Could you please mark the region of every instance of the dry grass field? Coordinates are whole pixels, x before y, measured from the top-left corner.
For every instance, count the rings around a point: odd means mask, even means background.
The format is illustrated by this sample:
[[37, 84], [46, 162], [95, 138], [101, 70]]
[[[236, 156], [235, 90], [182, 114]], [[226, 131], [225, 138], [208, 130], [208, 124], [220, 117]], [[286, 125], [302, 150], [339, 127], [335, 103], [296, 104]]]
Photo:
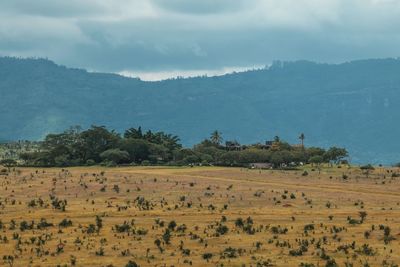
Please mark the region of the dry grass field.
[[320, 172], [309, 167], [296, 171], [254, 170], [235, 168], [204, 167], [184, 168], [150, 167], [103, 168], [97, 167], [56, 169], [18, 168], [0, 176], [0, 266], [118, 266], [193, 266], [397, 266], [400, 262], [400, 180], [397, 169], [376, 169], [367, 176], [359, 168], [344, 166], [340, 168], [326, 166]]

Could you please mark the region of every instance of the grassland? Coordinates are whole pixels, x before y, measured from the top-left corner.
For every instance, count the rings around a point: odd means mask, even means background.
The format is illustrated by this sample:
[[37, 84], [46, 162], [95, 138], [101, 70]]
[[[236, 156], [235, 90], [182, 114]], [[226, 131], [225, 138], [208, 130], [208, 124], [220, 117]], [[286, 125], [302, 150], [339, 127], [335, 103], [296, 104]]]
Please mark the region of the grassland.
[[396, 266], [400, 261], [400, 184], [397, 169], [382, 168], [376, 169], [367, 175], [356, 167], [340, 166], [326, 167], [319, 171], [306, 167], [299, 171], [254, 170], [235, 168], [203, 167], [186, 168], [142, 167], [101, 168], [97, 167], [60, 169], [56, 168], [40, 169], [18, 168], [0, 176], [0, 266], [126, 266], [130, 261], [140, 266]]

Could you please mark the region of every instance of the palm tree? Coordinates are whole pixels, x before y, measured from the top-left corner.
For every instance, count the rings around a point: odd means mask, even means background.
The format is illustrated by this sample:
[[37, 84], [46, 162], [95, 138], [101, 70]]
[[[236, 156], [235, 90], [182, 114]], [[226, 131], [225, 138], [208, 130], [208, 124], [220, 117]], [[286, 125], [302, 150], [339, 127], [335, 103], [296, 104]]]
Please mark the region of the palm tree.
[[124, 138], [128, 138], [141, 139], [143, 138], [142, 130], [140, 126], [139, 127], [138, 129], [132, 128], [129, 129], [125, 131], [124, 136]]
[[305, 137], [304, 133], [301, 133], [299, 137], [300, 141], [301, 139], [301, 144], [304, 149], [304, 141]]
[[215, 130], [211, 135], [210, 139], [212, 143], [217, 144], [215, 145], [220, 145], [220, 144], [223, 140], [223, 139], [220, 132], [217, 130]]

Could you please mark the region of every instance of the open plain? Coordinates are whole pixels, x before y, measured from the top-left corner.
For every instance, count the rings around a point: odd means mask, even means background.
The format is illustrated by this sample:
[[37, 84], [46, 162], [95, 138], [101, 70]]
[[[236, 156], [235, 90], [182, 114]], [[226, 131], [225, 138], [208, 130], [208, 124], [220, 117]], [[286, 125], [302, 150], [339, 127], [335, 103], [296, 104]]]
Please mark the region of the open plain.
[[252, 266], [397, 266], [400, 262], [400, 195], [399, 168], [377, 168], [372, 171], [362, 171], [357, 167], [343, 166], [325, 166], [318, 170], [308, 166], [295, 171], [273, 170], [254, 170], [242, 168], [200, 167], [129, 167], [107, 168], [98, 167], [54, 168], [18, 168], [2, 171], [0, 181], [0, 266]]

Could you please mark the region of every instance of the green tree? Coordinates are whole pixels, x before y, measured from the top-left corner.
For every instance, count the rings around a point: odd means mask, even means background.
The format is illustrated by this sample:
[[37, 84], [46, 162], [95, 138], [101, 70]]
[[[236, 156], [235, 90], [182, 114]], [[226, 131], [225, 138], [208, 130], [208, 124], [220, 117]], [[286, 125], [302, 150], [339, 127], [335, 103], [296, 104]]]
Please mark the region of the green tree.
[[149, 147], [150, 155], [149, 154], [149, 159], [152, 163], [156, 163], [160, 161], [167, 161], [171, 159], [172, 155], [170, 152], [170, 150], [164, 146], [159, 144], [155, 144], [151, 143]]
[[366, 178], [368, 178], [370, 173], [374, 170], [376, 169], [370, 164], [368, 164], [366, 165], [360, 166], [360, 168], [362, 171], [366, 176]]
[[306, 150], [306, 155], [310, 158], [314, 156], [320, 156], [324, 157], [326, 152], [323, 148], [315, 147], [308, 147]]
[[81, 148], [84, 153], [83, 157], [84, 157], [85, 162], [90, 159], [94, 160], [96, 162], [100, 162], [101, 160], [100, 154], [105, 151], [116, 147], [121, 137], [114, 131], [109, 131], [103, 126], [92, 126], [91, 128], [81, 133], [82, 143]]
[[305, 137], [304, 133], [301, 133], [299, 137], [299, 138], [301, 141], [302, 148], [304, 148], [304, 141]]
[[48, 153], [48, 160], [47, 165], [65, 166], [72, 165], [76, 165], [82, 163], [83, 159], [83, 151], [81, 148], [82, 143], [81, 136], [81, 129], [79, 126], [75, 126], [59, 134], [50, 134], [46, 136], [44, 141], [42, 144], [42, 149]]
[[220, 145], [222, 143], [223, 139], [221, 133], [217, 130], [213, 131], [210, 137], [211, 142], [215, 144], [216, 145]]
[[271, 156], [271, 162], [274, 166], [276, 168], [280, 167], [283, 163], [285, 163], [284, 155], [281, 152], [277, 151], [278, 152], [274, 152]]
[[129, 159], [129, 153], [125, 151], [123, 151], [119, 149], [110, 149], [101, 153], [100, 156], [103, 160], [111, 162], [118, 164], [120, 163], [127, 162]]
[[138, 129], [132, 128], [129, 129], [125, 131], [124, 136], [124, 138], [141, 139], [143, 138], [143, 135], [141, 127], [139, 125]]
[[140, 163], [144, 160], [148, 160], [150, 155], [150, 143], [145, 140], [141, 139], [137, 139], [129, 138], [127, 139], [122, 139], [119, 144], [119, 148], [124, 151], [126, 151], [129, 153], [130, 161], [133, 162]]
[[15, 160], [11, 159], [4, 159], [0, 161], [0, 165], [2, 165], [7, 168], [8, 168], [8, 171], [10, 171], [10, 168], [16, 166], [17, 164], [17, 162]]
[[335, 147], [331, 147], [325, 154], [324, 156], [326, 160], [335, 162], [336, 164], [340, 163], [340, 161], [347, 157], [348, 157], [348, 153], [346, 149], [342, 148]]
[[165, 147], [171, 151], [178, 149], [179, 149], [183, 146], [178, 142], [180, 142], [180, 138], [178, 136], [170, 134], [167, 134], [163, 132], [158, 132], [157, 134], [156, 132], [157, 139], [160, 141], [156, 143]]
[[319, 155], [314, 155], [316, 156], [312, 156], [309, 160], [309, 161], [311, 164], [315, 164], [319, 165], [323, 163], [324, 162], [324, 158], [323, 157]]

